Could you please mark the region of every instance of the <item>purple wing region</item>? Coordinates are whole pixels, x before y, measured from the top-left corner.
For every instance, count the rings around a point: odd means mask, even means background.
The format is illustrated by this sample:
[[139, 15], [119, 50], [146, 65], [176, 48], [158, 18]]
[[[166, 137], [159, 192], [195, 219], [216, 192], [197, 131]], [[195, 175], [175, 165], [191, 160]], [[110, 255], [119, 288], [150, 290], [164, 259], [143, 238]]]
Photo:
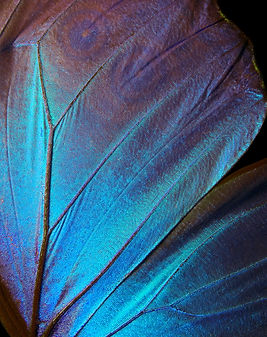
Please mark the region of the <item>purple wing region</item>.
[[0, 319], [11, 336], [64, 336], [230, 336], [264, 336], [264, 309], [263, 290], [264, 246], [262, 242], [266, 212], [263, 201], [266, 196], [266, 162], [260, 163], [213, 188], [246, 151], [259, 131], [265, 116], [265, 106], [261, 77], [255, 68], [251, 44], [245, 36], [221, 14], [215, 1], [179, 0], [75, 0], [11, 0], [0, 5], [0, 282]]

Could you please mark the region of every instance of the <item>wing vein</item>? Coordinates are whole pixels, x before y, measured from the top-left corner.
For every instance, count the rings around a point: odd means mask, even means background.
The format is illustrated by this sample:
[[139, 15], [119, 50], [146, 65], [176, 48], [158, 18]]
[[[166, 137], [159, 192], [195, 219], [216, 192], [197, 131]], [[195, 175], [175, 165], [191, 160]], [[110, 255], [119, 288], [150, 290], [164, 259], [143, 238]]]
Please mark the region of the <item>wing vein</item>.
[[[109, 262], [95, 278], [78, 294], [62, 309], [58, 313], [52, 320], [48, 326], [43, 336], [43, 337], [47, 337], [57, 322], [73, 305], [75, 303], [99, 280], [114, 263], [119, 257], [129, 244], [143, 227], [148, 220], [161, 203], [167, 196], [178, 182], [181, 176], [183, 176], [192, 166], [197, 165], [198, 160], [202, 157], [203, 153], [207, 151], [205, 147], [200, 153], [196, 160], [189, 165], [178, 177], [170, 186], [167, 190], [159, 200], [152, 208], [145, 217], [144, 219], [132, 234], [126, 241], [124, 244]], [[209, 144], [210, 146], [216, 142], [219, 139], [220, 135], [216, 135], [218, 136]]]
[[0, 32], [0, 39], [2, 34], [3, 35], [4, 32], [7, 28], [9, 24], [10, 23], [13, 16], [16, 12], [18, 9], [18, 8], [22, 2], [22, 0], [19, 0], [17, 4], [8, 18], [6, 22], [2, 28]]
[[[78, 198], [79, 196], [84, 190], [88, 184], [93, 178], [100, 169], [105, 163], [108, 159], [115, 151], [119, 146], [128, 136], [141, 122], [145, 116], [144, 116], [139, 120], [137, 122], [113, 148], [111, 151], [102, 161], [92, 174], [86, 181], [79, 190], [56, 221], [52, 228], [50, 230], [51, 233], [54, 229], [66, 214], [68, 211]], [[65, 111], [56, 124], [55, 127], [56, 128], [67, 113], [68, 111], [88, 85], [97, 74], [105, 65], [111, 58], [112, 58], [113, 54], [97, 71], [93, 76], [84, 86], [69, 105]], [[159, 102], [159, 104], [162, 104], [167, 95], [166, 94]], [[219, 20], [214, 23], [208, 26], [212, 26], [221, 21], [222, 20]], [[172, 94], [176, 89], [174, 88], [168, 95]], [[199, 105], [197, 102], [196, 105], [192, 108], [194, 109]], [[211, 60], [212, 63], [216, 57]], [[204, 31], [205, 28], [200, 29]], [[187, 79], [191, 76], [189, 76], [185, 78]], [[201, 101], [200, 99], [199, 102]]]
[[249, 270], [256, 268], [261, 265], [267, 262], [267, 258], [264, 258], [262, 259], [242, 268], [228, 274], [218, 279], [214, 280], [213, 281], [198, 288], [192, 292], [183, 296], [184, 297], [180, 297], [178, 303], [177, 301], [172, 303], [171, 305], [176, 305], [183, 301], [185, 299], [203, 290], [211, 287], [223, 281], [231, 278], [248, 271]]
[[[115, 56], [118, 49], [123, 46], [131, 39], [143, 29], [149, 23], [156, 17], [156, 14], [150, 18], [146, 21], [144, 23], [140, 28], [135, 31], [130, 35], [122, 42], [118, 45], [116, 49], [112, 55], [108, 57], [96, 71], [93, 76], [89, 79], [87, 81], [84, 85], [78, 92], [75, 97], [64, 111], [63, 113], [57, 122], [55, 126], [55, 128], [57, 127], [68, 112], [73, 105], [91, 82], [93, 78], [95, 78], [99, 71], [103, 69], [106, 64]], [[170, 5], [164, 7], [163, 10], [165, 10], [172, 6], [175, 1], [174, 1], [169, 4]], [[121, 0], [116, 3], [116, 5], [121, 2], [125, 0]], [[116, 6], [114, 4], [110, 9]]]
[[[129, 320], [112, 332], [107, 335], [106, 337], [111, 337], [137, 319], [141, 316], [153, 312], [169, 310], [173, 311], [177, 313], [192, 317], [199, 320], [202, 320], [209, 317], [218, 316], [226, 313], [231, 312], [242, 309], [246, 306], [256, 304], [262, 303], [266, 302], [267, 298], [262, 298], [257, 300], [249, 302], [248, 302], [243, 305], [231, 307], [223, 311], [209, 314], [196, 314], [192, 313], [172, 307], [173, 306], [168, 306], [156, 308], [148, 311], [142, 311]], [[181, 328], [191, 323], [186, 323], [182, 323], [182, 325], [180, 325], [180, 329]], [[77, 336], [76, 334], [75, 337]]]
[[42, 94], [45, 107], [45, 111], [46, 113], [47, 119], [50, 129], [52, 129], [52, 124], [51, 115], [49, 109], [47, 98], [46, 90], [45, 88], [43, 74], [43, 70], [41, 56], [40, 48], [40, 44], [38, 42], [37, 47], [37, 53], [39, 72], [40, 79]]
[[72, 7], [74, 3], [78, 1], [79, 0], [73, 0], [70, 4], [70, 5], [65, 8], [56, 18], [53, 22], [43, 34], [39, 39], [37, 42], [38, 45], [47, 34], [55, 23]]
[[[170, 276], [162, 286], [156, 293], [149, 303], [146, 306], [144, 310], [149, 306], [158, 295], [165, 287], [169, 282], [181, 268], [182, 267], [187, 263], [192, 256], [203, 246], [215, 236], [224, 231], [225, 229], [230, 227], [236, 220], [246, 216], [249, 214], [241, 214], [243, 215], [238, 215], [236, 216], [224, 227], [219, 228], [216, 230], [198, 246], [189, 254], [187, 258], [182, 261], [182, 262]], [[259, 208], [263, 207], [263, 205], [260, 205]], [[250, 211], [251, 213], [254, 209]]]

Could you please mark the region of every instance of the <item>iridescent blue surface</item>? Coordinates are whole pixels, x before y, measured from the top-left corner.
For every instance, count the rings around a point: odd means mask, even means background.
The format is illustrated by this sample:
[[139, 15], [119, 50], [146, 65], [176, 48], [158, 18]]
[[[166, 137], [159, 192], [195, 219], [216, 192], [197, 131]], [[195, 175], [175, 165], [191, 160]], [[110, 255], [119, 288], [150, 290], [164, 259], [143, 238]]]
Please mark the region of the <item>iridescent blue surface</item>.
[[[259, 75], [254, 68], [249, 43], [241, 33], [222, 18], [213, 1], [114, 0], [61, 2], [46, 4], [45, 0], [17, 8], [19, 15], [33, 18], [13, 35], [9, 27], [15, 27], [16, 17], [7, 4], [3, 18], [7, 17], [0, 42], [5, 47], [0, 54], [0, 173], [0, 257], [1, 287], [9, 288], [8, 299], [3, 300], [11, 313], [22, 318], [14, 325], [3, 310], [0, 316], [12, 336], [19, 330], [23, 336], [106, 336], [113, 332], [126, 336], [199, 336], [216, 335], [218, 321], [229, 321], [230, 312], [235, 317], [227, 330], [218, 330], [217, 336], [237, 336], [241, 326], [245, 333], [261, 328], [263, 301], [254, 294], [261, 293], [263, 260], [262, 223], [257, 208], [247, 209], [266, 196], [264, 188], [258, 196], [256, 189], [238, 202], [228, 197], [223, 187], [207, 199], [208, 206], [190, 220], [183, 219], [227, 172], [247, 149], [258, 132], [264, 118], [264, 101]], [[245, 186], [235, 181], [234, 193], [237, 198]], [[257, 275], [257, 282], [251, 283], [251, 274]], [[223, 297], [217, 295], [224, 289]]]

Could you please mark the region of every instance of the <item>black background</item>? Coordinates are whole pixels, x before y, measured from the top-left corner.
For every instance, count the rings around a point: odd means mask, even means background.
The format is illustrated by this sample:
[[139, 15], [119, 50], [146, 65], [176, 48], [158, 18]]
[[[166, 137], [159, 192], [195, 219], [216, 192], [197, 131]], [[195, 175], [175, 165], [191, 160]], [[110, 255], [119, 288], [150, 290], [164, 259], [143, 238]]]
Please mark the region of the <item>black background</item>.
[[[218, 0], [218, 3], [225, 16], [236, 24], [247, 36], [253, 42], [256, 62], [261, 72], [264, 81], [267, 86], [267, 74], [266, 70], [267, 58], [267, 52], [266, 47], [267, 37], [266, 20], [267, 22], [265, 6], [264, 5], [265, 1], [259, 0], [248, 1], [240, 0]], [[233, 168], [231, 172], [264, 158], [267, 157], [267, 133], [266, 129], [267, 121], [265, 121], [264, 125], [249, 149], [242, 157], [239, 161]], [[8, 336], [0, 325], [0, 335], [3, 337]], [[19, 331], [17, 336], [19, 337]]]
[[[242, 0], [217, 0], [218, 3], [224, 15], [238, 26], [243, 31], [253, 44], [255, 57], [257, 65], [261, 73], [264, 82], [267, 87], [267, 53], [266, 44], [267, 40], [266, 36], [267, 32], [266, 25], [267, 20], [265, 6], [264, 7], [265, 1], [259, 0], [246, 1]], [[259, 160], [267, 157], [267, 120], [265, 120], [262, 128], [251, 146], [229, 173], [231, 173], [236, 170]]]

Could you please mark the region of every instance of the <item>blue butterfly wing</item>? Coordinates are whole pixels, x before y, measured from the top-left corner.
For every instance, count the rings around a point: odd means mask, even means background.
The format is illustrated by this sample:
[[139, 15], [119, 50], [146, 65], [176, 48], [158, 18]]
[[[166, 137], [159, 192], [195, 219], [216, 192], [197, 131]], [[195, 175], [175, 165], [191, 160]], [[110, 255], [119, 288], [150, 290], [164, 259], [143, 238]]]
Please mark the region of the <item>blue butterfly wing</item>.
[[[175, 228], [169, 235], [165, 237], [144, 261], [123, 280], [79, 329], [77, 336], [207, 336], [264, 336], [267, 330], [266, 319], [266, 272], [267, 265], [266, 254], [267, 174], [267, 161], [265, 160], [242, 170], [224, 180], [199, 202]], [[75, 313], [79, 306], [78, 302], [70, 312]], [[63, 326], [66, 317], [59, 326]]]
[[[9, 305], [8, 315], [2, 308], [1, 317], [11, 334], [16, 335], [18, 328], [22, 335], [53, 333], [55, 323], [60, 334], [74, 336], [102, 304], [169, 234], [198, 201], [211, 189], [244, 153], [255, 137], [264, 119], [264, 101], [259, 75], [254, 69], [251, 48], [248, 41], [238, 30], [223, 19], [213, 1], [135, 1], [115, 1], [34, 2], [30, 4], [12, 2], [13, 9], [6, 7], [2, 32], [1, 74], [6, 74], [1, 81], [0, 117], [1, 143], [1, 207], [0, 211], [1, 269], [1, 283], [4, 306]], [[142, 294], [127, 294], [135, 298], [126, 306], [131, 313], [142, 307]], [[101, 336], [109, 333], [124, 320], [124, 310], [121, 318], [114, 317], [115, 323], [97, 333]], [[19, 318], [14, 325], [9, 323], [12, 315]], [[24, 27], [15, 24], [19, 15]]]

